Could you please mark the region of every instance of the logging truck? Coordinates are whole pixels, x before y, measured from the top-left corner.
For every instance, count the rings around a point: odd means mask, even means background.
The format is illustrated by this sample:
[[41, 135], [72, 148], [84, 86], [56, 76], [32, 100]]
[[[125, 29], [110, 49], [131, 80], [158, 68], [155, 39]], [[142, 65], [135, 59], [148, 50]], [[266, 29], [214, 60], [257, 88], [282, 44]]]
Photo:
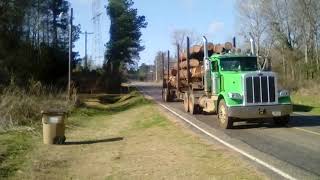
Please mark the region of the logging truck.
[[164, 76], [162, 92], [163, 101], [170, 102], [178, 100], [183, 101], [184, 110], [192, 114], [200, 113], [211, 114], [217, 114], [218, 119], [218, 123], [221, 128], [228, 129], [233, 127], [233, 123], [239, 121], [248, 121], [252, 120], [259, 121], [263, 121], [263, 119], [273, 119], [276, 125], [284, 126], [289, 122], [292, 109], [292, 104], [288, 90], [279, 90], [277, 83], [277, 74], [270, 71], [264, 71], [258, 68], [258, 63], [253, 41], [251, 38], [251, 51], [247, 53], [242, 53], [241, 50], [236, 48], [235, 37], [232, 43], [225, 43], [224, 45], [208, 43], [206, 37], [203, 37], [203, 45], [190, 47], [189, 38], [187, 38], [187, 45], [186, 52], [181, 53], [178, 45], [177, 50], [177, 62], [173, 67], [169, 67], [169, 51], [168, 54], [168, 67], [166, 73], [163, 67]]

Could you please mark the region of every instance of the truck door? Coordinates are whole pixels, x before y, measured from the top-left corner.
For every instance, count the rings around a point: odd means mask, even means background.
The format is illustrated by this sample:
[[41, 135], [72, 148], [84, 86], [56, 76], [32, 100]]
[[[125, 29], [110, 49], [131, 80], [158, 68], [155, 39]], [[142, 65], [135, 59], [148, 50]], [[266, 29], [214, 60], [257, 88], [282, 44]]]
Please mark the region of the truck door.
[[220, 90], [220, 78], [218, 65], [218, 61], [213, 61], [211, 65], [212, 65], [211, 69], [212, 69], [212, 95], [216, 95], [219, 94]]

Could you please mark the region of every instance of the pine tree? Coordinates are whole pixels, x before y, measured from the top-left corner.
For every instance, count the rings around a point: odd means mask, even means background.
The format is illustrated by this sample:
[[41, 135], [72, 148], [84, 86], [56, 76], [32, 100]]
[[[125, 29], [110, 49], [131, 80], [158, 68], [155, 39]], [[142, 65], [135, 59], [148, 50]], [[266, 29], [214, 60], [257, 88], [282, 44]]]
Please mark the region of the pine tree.
[[139, 52], [145, 49], [141, 44], [141, 35], [142, 37], [141, 29], [147, 27], [147, 23], [144, 16], [139, 16], [136, 9], [132, 8], [133, 2], [132, 0], [110, 0], [107, 9], [107, 13], [109, 16], [111, 21], [110, 32], [110, 39], [106, 46], [107, 48], [105, 55], [105, 69], [107, 81], [107, 89], [111, 91], [116, 91], [120, 89], [121, 82], [124, 78], [122, 73], [127, 67], [129, 65], [135, 64], [139, 59]]

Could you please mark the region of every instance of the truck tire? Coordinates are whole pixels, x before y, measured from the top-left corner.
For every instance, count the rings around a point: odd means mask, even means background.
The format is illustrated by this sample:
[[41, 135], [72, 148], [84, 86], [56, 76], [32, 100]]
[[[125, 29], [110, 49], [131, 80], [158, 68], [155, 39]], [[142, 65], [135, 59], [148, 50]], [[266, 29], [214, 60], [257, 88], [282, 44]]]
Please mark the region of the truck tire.
[[195, 103], [195, 98], [193, 94], [190, 94], [189, 97], [189, 110], [190, 114], [196, 114], [197, 112], [197, 105]]
[[218, 122], [220, 127], [224, 129], [231, 129], [233, 127], [233, 123], [232, 118], [231, 119], [228, 115], [228, 108], [226, 104], [224, 99], [222, 99], [219, 101], [218, 112]]
[[164, 101], [164, 89], [163, 87], [161, 93], [162, 101]]
[[185, 112], [189, 112], [189, 96], [188, 92], [185, 92], [184, 95], [184, 102], [183, 100], [184, 108]]
[[281, 117], [277, 117], [273, 118], [275, 126], [276, 125], [277, 126], [281, 126], [281, 127], [285, 126], [289, 123], [290, 119], [290, 116], [285, 116]]

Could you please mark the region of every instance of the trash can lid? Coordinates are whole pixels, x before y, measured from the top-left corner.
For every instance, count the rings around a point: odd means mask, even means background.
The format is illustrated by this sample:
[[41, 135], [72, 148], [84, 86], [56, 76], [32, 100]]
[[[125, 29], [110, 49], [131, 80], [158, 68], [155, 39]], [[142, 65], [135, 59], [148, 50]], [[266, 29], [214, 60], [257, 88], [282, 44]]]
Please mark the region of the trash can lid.
[[68, 111], [56, 109], [51, 109], [49, 110], [42, 110], [41, 113], [43, 115], [65, 115], [67, 112]]

